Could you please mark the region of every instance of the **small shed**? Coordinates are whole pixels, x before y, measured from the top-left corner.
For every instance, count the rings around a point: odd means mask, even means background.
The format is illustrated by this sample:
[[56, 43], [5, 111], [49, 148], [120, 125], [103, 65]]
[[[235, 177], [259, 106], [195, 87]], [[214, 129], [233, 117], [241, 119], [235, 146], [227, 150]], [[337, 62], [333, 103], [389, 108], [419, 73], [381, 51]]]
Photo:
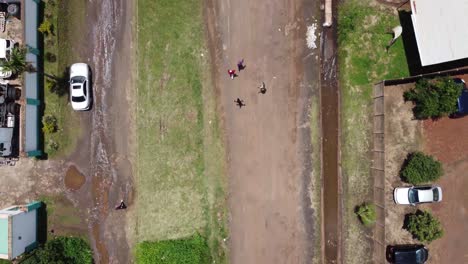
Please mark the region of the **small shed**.
[[0, 210], [0, 259], [12, 260], [24, 253], [32, 250], [37, 246], [38, 214], [37, 209], [41, 208], [42, 202], [33, 202], [26, 205], [16, 205]]
[[412, 14], [411, 17], [422, 66], [432, 65], [457, 60], [468, 58], [468, 32], [466, 28], [468, 24], [468, 0], [410, 0]]

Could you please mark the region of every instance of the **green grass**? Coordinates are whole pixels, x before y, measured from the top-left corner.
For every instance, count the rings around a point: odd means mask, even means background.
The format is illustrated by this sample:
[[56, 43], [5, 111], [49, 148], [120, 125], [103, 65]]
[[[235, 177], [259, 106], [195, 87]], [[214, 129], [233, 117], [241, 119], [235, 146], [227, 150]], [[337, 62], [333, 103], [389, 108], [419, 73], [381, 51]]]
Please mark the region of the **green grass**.
[[[73, 32], [79, 32], [81, 27], [85, 26], [85, 0], [47, 0], [45, 3], [45, 19], [51, 21], [53, 28], [53, 34], [44, 38], [44, 55], [48, 52], [54, 54], [57, 58], [56, 62], [44, 61], [44, 72], [61, 78], [68, 78], [64, 72], [73, 62], [81, 61], [80, 54], [73, 48], [79, 46], [75, 44], [81, 37], [77, 36]], [[44, 82], [44, 92], [45, 106], [44, 115], [52, 115], [56, 117], [58, 122], [58, 131], [54, 133], [44, 135], [44, 148], [49, 158], [59, 157], [68, 154], [75, 148], [77, 139], [81, 133], [79, 123], [78, 114], [73, 112], [68, 102], [68, 98], [67, 93], [60, 95], [51, 91], [47, 87], [45, 77]], [[55, 149], [50, 146], [52, 142], [58, 143], [59, 148]], [[66, 85], [60, 89], [69, 89]], [[71, 27], [75, 29], [72, 32]]]
[[198, 234], [186, 239], [168, 240], [157, 242], [143, 242], [138, 245], [136, 251], [136, 261], [140, 264], [206, 264], [211, 262], [211, 259], [207, 242], [204, 237], [203, 237]]
[[204, 40], [201, 1], [185, 0], [158, 1], [146, 0], [139, 0], [137, 8], [138, 17], [137, 36], [138, 69], [137, 82], [138, 91], [137, 124], [138, 147], [136, 188], [137, 198], [136, 242], [149, 241], [157, 241], [190, 237], [198, 232], [207, 239], [211, 256], [217, 263], [224, 262], [225, 254], [222, 241], [227, 235], [226, 225], [224, 167], [224, 152], [218, 120], [215, 111], [214, 91], [210, 83], [209, 66]]
[[386, 32], [399, 24], [399, 19], [392, 9], [379, 6], [368, 1], [349, 0], [340, 5], [338, 15], [340, 81], [341, 85], [341, 96], [342, 111], [341, 115], [342, 141], [342, 173], [345, 198], [345, 214], [343, 219], [345, 226], [345, 247], [344, 258], [350, 261], [347, 263], [362, 263], [362, 258], [371, 260], [368, 240], [365, 236], [365, 232], [359, 223], [353, 212], [355, 206], [371, 198], [371, 181], [370, 174], [371, 158], [369, 154], [371, 149], [372, 125], [372, 94], [373, 84], [385, 79], [404, 77], [409, 75], [407, 63], [401, 38], [391, 47], [387, 53], [385, 48], [392, 36]]
[[[59, 196], [41, 196], [37, 199], [46, 204], [47, 216], [47, 229], [49, 230], [54, 229], [54, 235], [72, 235], [81, 237], [87, 240], [87, 229], [85, 223], [82, 221], [78, 212], [71, 202], [68, 201], [65, 197]], [[49, 239], [51, 234], [48, 233]]]

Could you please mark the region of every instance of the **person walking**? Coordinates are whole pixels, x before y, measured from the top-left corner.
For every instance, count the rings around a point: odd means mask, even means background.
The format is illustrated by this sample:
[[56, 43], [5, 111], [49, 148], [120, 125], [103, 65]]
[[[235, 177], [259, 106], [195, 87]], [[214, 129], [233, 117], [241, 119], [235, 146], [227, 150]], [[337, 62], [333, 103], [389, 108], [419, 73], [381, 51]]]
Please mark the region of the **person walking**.
[[124, 200], [121, 200], [120, 206], [119, 204], [115, 209], [118, 210], [122, 209], [126, 209], [127, 207], [124, 202]]
[[236, 72], [236, 70], [232, 69], [228, 69], [228, 73], [231, 79], [235, 79], [233, 78], [237, 77]]
[[246, 106], [244, 102], [244, 101], [239, 98], [238, 98], [233, 102], [235, 102], [238, 107], [239, 105], [239, 108], [243, 108], [241, 107]]
[[244, 64], [244, 59], [241, 59], [237, 64], [238, 70], [239, 72], [244, 69], [245, 69], [246, 66]]
[[265, 83], [263, 81], [262, 84], [257, 88], [260, 88], [259, 93], [264, 94], [265, 94], [267, 90], [266, 87]]

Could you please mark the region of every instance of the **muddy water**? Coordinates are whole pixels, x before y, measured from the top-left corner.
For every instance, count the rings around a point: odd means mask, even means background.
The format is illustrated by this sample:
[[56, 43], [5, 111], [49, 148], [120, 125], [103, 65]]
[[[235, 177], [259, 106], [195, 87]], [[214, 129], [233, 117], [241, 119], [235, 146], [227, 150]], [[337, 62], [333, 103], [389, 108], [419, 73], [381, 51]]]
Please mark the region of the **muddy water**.
[[339, 195], [339, 189], [340, 179], [338, 167], [339, 155], [339, 99], [339, 91], [336, 77], [336, 33], [334, 27], [323, 30], [323, 37], [322, 86], [321, 93], [322, 143], [323, 175], [323, 233], [324, 253], [325, 263], [329, 264], [336, 263], [341, 263], [340, 256], [341, 243], [340, 242], [340, 226], [339, 211], [340, 206]]
[[66, 173], [64, 181], [66, 188], [67, 188], [74, 191], [78, 190], [82, 187], [86, 180], [85, 176], [74, 166], [73, 165], [68, 168], [68, 169]]

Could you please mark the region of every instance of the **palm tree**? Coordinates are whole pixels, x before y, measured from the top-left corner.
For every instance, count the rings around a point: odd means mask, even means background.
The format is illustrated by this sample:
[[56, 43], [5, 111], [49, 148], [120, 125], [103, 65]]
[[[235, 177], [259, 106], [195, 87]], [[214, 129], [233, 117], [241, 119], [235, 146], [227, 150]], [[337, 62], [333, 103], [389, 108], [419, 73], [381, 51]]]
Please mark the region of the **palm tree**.
[[9, 60], [6, 60], [2, 62], [3, 71], [10, 71], [14, 73], [15, 74], [20, 74], [26, 70], [28, 66], [28, 64], [26, 61], [26, 49], [21, 47], [16, 47], [12, 49]]

